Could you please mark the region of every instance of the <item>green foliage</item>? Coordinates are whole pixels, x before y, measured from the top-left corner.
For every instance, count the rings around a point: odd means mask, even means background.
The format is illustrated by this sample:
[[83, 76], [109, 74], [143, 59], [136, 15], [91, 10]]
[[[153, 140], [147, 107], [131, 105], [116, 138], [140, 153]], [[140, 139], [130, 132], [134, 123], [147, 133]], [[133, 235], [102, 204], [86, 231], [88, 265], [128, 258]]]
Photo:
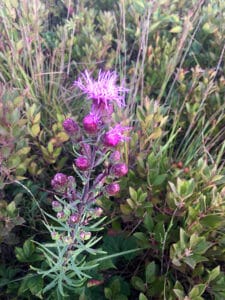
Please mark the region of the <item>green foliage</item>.
[[27, 120], [24, 116], [24, 97], [20, 95], [17, 91], [12, 89], [10, 90], [2, 89], [0, 96], [0, 145], [1, 149], [0, 162], [1, 167], [0, 170], [0, 188], [3, 189], [5, 185], [10, 183], [17, 179], [22, 179], [27, 170], [30, 159], [29, 160], [30, 147], [28, 142]]
[[26, 262], [26, 263], [39, 261], [43, 259], [42, 258], [38, 253], [33, 242], [29, 240], [26, 240], [22, 248], [18, 247], [15, 248], [15, 253], [18, 261], [21, 262]]
[[18, 210], [14, 201], [12, 201], [8, 205], [6, 201], [2, 200], [0, 202], [0, 243], [5, 243], [10, 245], [17, 244], [18, 242], [18, 237], [11, 231], [13, 230], [15, 226], [21, 225], [26, 221], [21, 217], [19, 216], [18, 211]]
[[130, 299], [128, 297], [130, 294], [130, 290], [129, 286], [122, 278], [118, 277], [114, 277], [111, 281], [109, 285], [109, 286], [104, 289], [104, 294], [106, 299], [113, 300], [119, 299], [120, 300], [126, 300]]

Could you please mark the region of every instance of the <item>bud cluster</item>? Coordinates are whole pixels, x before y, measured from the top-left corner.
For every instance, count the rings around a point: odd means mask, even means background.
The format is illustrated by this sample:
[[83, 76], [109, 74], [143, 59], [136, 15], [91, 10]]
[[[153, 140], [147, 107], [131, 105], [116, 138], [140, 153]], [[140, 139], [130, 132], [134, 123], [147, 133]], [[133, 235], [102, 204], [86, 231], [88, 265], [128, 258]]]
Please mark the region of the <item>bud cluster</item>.
[[[56, 212], [58, 220], [67, 224], [70, 229], [70, 235], [64, 236], [60, 233], [59, 238], [67, 244], [73, 244], [78, 237], [81, 241], [86, 241], [91, 238], [91, 232], [85, 230], [85, 226], [102, 215], [103, 211], [100, 207], [94, 207], [97, 199], [103, 195], [116, 196], [120, 190], [118, 179], [128, 174], [128, 167], [122, 160], [122, 156], [119, 149], [120, 144], [128, 140], [127, 134], [132, 128], [118, 124], [114, 124], [113, 119], [114, 107], [117, 106], [121, 108], [125, 106], [124, 95], [127, 89], [116, 84], [117, 76], [114, 72], [99, 72], [97, 80], [92, 79], [89, 72], [86, 70], [74, 84], [77, 87], [83, 92], [92, 103], [90, 111], [83, 119], [81, 127], [73, 118], [68, 118], [64, 120], [63, 125], [64, 130], [71, 138], [75, 154], [73, 162], [73, 167], [79, 178], [76, 184], [75, 178], [58, 172], [52, 179], [51, 184], [53, 189], [62, 196], [61, 201], [57, 200], [52, 202], [52, 208]], [[58, 235], [54, 233], [54, 239], [58, 238]], [[81, 179], [82, 185], [80, 183]]]

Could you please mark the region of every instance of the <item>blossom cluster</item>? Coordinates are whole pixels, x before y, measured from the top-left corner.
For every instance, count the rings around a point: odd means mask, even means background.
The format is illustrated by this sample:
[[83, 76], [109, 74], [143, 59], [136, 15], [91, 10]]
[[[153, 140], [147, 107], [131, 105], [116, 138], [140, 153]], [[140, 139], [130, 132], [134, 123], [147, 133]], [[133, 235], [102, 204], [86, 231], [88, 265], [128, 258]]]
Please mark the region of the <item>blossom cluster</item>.
[[[62, 197], [63, 201], [55, 200], [52, 203], [53, 210], [57, 213], [57, 218], [61, 221], [65, 222], [72, 228], [79, 223], [79, 238], [84, 241], [92, 237], [90, 232], [85, 231], [85, 227], [91, 220], [101, 216], [103, 209], [95, 205], [97, 199], [104, 195], [115, 196], [120, 192], [119, 178], [128, 174], [128, 166], [122, 160], [122, 156], [118, 147], [130, 138], [127, 135], [131, 128], [113, 122], [113, 115], [115, 107], [123, 108], [125, 105], [125, 93], [127, 89], [116, 84], [117, 80], [117, 76], [115, 72], [99, 72], [97, 80], [93, 79], [87, 70], [74, 83], [75, 87], [79, 88], [91, 103], [90, 112], [83, 118], [82, 127], [72, 118], [68, 118], [64, 120], [63, 125], [64, 130], [71, 138], [75, 151], [75, 157], [73, 163], [74, 170], [78, 174], [82, 181], [83, 189], [79, 189], [73, 176], [68, 176], [62, 173], [57, 173], [52, 180], [51, 184], [54, 190]], [[70, 243], [74, 242], [73, 235], [66, 237], [66, 242]], [[53, 235], [53, 238], [59, 238], [58, 235]]]

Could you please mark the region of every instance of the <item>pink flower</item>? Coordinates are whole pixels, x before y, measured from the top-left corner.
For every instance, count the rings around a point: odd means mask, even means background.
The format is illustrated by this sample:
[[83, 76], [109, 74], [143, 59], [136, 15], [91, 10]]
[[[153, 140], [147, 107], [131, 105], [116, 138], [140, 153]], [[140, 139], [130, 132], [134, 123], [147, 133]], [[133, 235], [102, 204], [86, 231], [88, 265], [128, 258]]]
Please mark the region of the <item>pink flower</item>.
[[76, 167], [82, 171], [86, 171], [90, 166], [90, 164], [89, 159], [85, 156], [82, 156], [78, 157], [76, 160], [75, 158], [75, 163]]
[[120, 142], [125, 141], [129, 139], [129, 137], [123, 135], [125, 131], [129, 131], [131, 128], [132, 127], [122, 126], [119, 124], [117, 125], [109, 131], [105, 133], [105, 134], [103, 137], [103, 143], [105, 146], [112, 147], [116, 147]]
[[128, 166], [124, 163], [117, 163], [119, 164], [115, 164], [114, 167], [113, 165], [111, 171], [113, 175], [115, 175], [117, 177], [121, 177], [125, 176], [128, 172]]
[[129, 90], [121, 86], [116, 86], [117, 76], [115, 72], [111, 72], [109, 71], [105, 72], [99, 71], [98, 78], [97, 80], [92, 79], [89, 72], [86, 70], [77, 81], [74, 82], [74, 85], [81, 89], [86, 95], [87, 93], [88, 98], [93, 100], [92, 112], [103, 114], [107, 113], [111, 114], [113, 110], [112, 104], [115, 103], [120, 107], [125, 106], [124, 95], [125, 92]]

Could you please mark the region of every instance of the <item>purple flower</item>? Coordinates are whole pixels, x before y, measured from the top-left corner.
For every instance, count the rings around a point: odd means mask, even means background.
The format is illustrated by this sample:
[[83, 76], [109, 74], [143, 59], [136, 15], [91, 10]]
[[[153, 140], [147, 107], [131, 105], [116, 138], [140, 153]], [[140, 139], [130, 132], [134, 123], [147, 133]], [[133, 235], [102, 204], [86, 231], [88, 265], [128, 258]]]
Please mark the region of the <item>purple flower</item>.
[[85, 156], [81, 156], [79, 157], [74, 161], [77, 168], [81, 170], [81, 171], [85, 171], [90, 167], [90, 163], [89, 159]]
[[128, 172], [128, 166], [124, 163], [117, 163], [119, 164], [115, 164], [114, 167], [113, 165], [111, 171], [113, 175], [115, 175], [117, 177], [121, 177], [125, 176]]
[[83, 122], [83, 126], [85, 131], [90, 134], [94, 134], [97, 133], [97, 132], [99, 128], [99, 124], [100, 126], [101, 122], [98, 116], [94, 114], [91, 113], [89, 114], [88, 115], [84, 117]]
[[128, 90], [121, 86], [116, 86], [117, 77], [116, 73], [108, 71], [106, 72], [99, 71], [98, 78], [97, 80], [92, 79], [90, 73], [86, 70], [77, 81], [74, 82], [74, 85], [81, 89], [86, 95], [87, 93], [88, 98], [93, 100], [92, 112], [96, 112], [100, 113], [104, 112], [112, 113], [112, 104], [115, 103], [120, 107], [125, 106], [124, 97], [124, 93]]
[[124, 136], [124, 132], [129, 130], [132, 128], [130, 127], [125, 127], [118, 124], [104, 135], [103, 139], [103, 143], [105, 146], [112, 147], [116, 147], [120, 142], [125, 141], [129, 139], [129, 137]]
[[79, 131], [79, 127], [77, 123], [72, 119], [70, 118], [68, 118], [64, 120], [63, 125], [64, 130], [69, 134], [72, 134], [70, 135], [77, 133]]
[[62, 188], [63, 187], [67, 184], [68, 180], [68, 178], [65, 174], [61, 173], [57, 173], [51, 181], [51, 184], [54, 189]]
[[120, 185], [117, 183], [110, 183], [112, 184], [108, 184], [105, 188], [106, 191], [108, 195], [113, 196], [117, 194], [120, 190]]

